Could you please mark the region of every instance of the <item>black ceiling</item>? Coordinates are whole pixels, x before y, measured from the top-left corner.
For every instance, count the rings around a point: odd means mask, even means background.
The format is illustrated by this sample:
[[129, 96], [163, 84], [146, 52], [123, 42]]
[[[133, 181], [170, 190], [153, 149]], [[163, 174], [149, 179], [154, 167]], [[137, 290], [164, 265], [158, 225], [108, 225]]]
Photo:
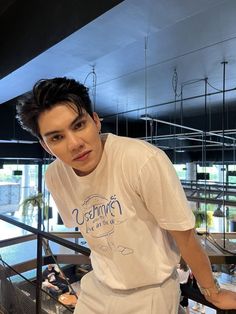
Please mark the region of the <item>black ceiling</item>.
[[122, 1], [114, 0], [110, 1], [104, 0], [100, 1], [88, 0], [84, 1], [70, 0], [59, 0], [61, 1], [51, 0], [47, 1], [41, 0], [34, 1], [30, 0], [1, 0], [0, 5], [0, 34], [2, 42], [0, 53], [1, 64], [0, 73], [0, 78], [3, 78], [15, 70], [22, 66], [71, 34], [84, 26], [108, 10]]
[[[233, 162], [235, 157], [236, 73], [236, 22], [235, 18], [236, 4], [235, 0], [158, 0], [92, 1], [62, 0], [58, 1], [0, 0], [0, 36], [1, 40], [0, 61], [0, 138], [4, 143], [0, 143], [1, 157], [11, 157], [6, 146], [11, 147], [5, 141], [33, 139], [21, 131], [14, 119], [16, 98], [30, 90], [35, 82], [41, 78], [66, 75], [80, 80], [90, 87], [96, 110], [104, 118], [103, 125], [104, 131], [109, 130], [122, 134], [147, 138], [167, 151], [174, 159], [200, 160], [204, 149], [207, 160], [220, 160], [224, 149], [227, 161]], [[140, 120], [143, 115], [151, 116], [152, 120]], [[180, 151], [185, 151], [180, 157]]]

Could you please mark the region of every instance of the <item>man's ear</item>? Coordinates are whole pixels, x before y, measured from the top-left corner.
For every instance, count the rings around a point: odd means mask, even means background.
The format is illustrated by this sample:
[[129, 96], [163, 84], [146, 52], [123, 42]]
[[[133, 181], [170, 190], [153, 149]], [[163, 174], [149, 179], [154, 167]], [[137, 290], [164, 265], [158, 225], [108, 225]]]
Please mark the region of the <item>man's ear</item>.
[[101, 122], [99, 117], [97, 113], [95, 112], [93, 112], [93, 119], [96, 125], [99, 132], [100, 134], [101, 128]]
[[39, 141], [41, 145], [44, 149], [45, 150], [51, 155], [53, 156], [53, 154], [52, 153], [43, 140], [41, 140]]

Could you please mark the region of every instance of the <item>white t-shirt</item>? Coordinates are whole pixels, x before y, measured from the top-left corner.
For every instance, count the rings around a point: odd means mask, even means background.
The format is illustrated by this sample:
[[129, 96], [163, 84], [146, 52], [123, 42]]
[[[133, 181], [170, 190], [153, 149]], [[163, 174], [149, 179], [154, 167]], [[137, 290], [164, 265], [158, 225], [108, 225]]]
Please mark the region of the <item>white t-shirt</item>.
[[116, 136], [112, 134], [103, 134], [102, 139], [105, 143], [102, 157], [99, 164], [93, 172], [86, 176], [81, 177], [76, 175], [72, 168], [57, 159], [49, 165], [46, 175], [46, 184], [54, 199], [64, 223], [67, 227], [79, 227], [91, 250], [91, 258], [93, 269], [97, 278], [105, 284], [114, 289], [129, 289], [147, 285], [161, 283], [171, 275], [179, 260], [179, 254], [174, 241], [166, 230], [187, 230], [193, 228], [195, 224], [195, 218], [189, 207], [183, 190], [174, 168], [163, 151], [144, 141], [123, 137]]

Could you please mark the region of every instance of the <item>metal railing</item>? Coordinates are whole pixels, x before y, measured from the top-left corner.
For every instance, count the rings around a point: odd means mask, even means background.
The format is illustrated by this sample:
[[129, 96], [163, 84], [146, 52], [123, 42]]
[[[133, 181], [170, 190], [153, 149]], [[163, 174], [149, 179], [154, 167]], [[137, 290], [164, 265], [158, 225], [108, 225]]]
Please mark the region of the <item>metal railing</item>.
[[[0, 219], [6, 222], [16, 226], [30, 232], [34, 234], [34, 236], [31, 235], [19, 237], [17, 239], [7, 240], [0, 241], [0, 248], [5, 244], [6, 246], [20, 242], [22, 238], [22, 242], [27, 241], [34, 239], [37, 239], [37, 261], [36, 265], [37, 269], [36, 288], [36, 314], [41, 314], [41, 296], [42, 274], [42, 270], [43, 260], [45, 263], [45, 258], [43, 258], [42, 253], [42, 239], [44, 238], [51, 241], [70, 249], [86, 257], [90, 256], [90, 249], [89, 249], [78, 244], [62, 238], [53, 234], [43, 231], [37, 229], [15, 220], [11, 218], [4, 215], [0, 215]], [[236, 310], [222, 310], [217, 308], [206, 300], [203, 295], [198, 292], [190, 287], [183, 291], [183, 295], [195, 301], [205, 305], [212, 308], [216, 310], [217, 314], [236, 314]], [[74, 261], [78, 260], [79, 255], [75, 255], [75, 259]], [[76, 233], [69, 233], [69, 237]], [[61, 235], [63, 233], [56, 233]], [[32, 262], [30, 265], [32, 266]]]

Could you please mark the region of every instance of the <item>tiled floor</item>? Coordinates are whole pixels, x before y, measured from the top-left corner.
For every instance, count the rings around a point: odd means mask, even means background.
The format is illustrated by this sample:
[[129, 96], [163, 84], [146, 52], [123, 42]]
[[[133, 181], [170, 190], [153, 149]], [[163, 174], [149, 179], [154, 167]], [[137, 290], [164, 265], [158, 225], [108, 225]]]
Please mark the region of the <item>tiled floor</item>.
[[[191, 300], [189, 300], [189, 306], [190, 312], [191, 314], [195, 314], [204, 313], [199, 311], [202, 309], [201, 305], [199, 310], [195, 310], [191, 309], [195, 306], [195, 302]], [[205, 306], [205, 314], [216, 314], [216, 310], [213, 309]]]

